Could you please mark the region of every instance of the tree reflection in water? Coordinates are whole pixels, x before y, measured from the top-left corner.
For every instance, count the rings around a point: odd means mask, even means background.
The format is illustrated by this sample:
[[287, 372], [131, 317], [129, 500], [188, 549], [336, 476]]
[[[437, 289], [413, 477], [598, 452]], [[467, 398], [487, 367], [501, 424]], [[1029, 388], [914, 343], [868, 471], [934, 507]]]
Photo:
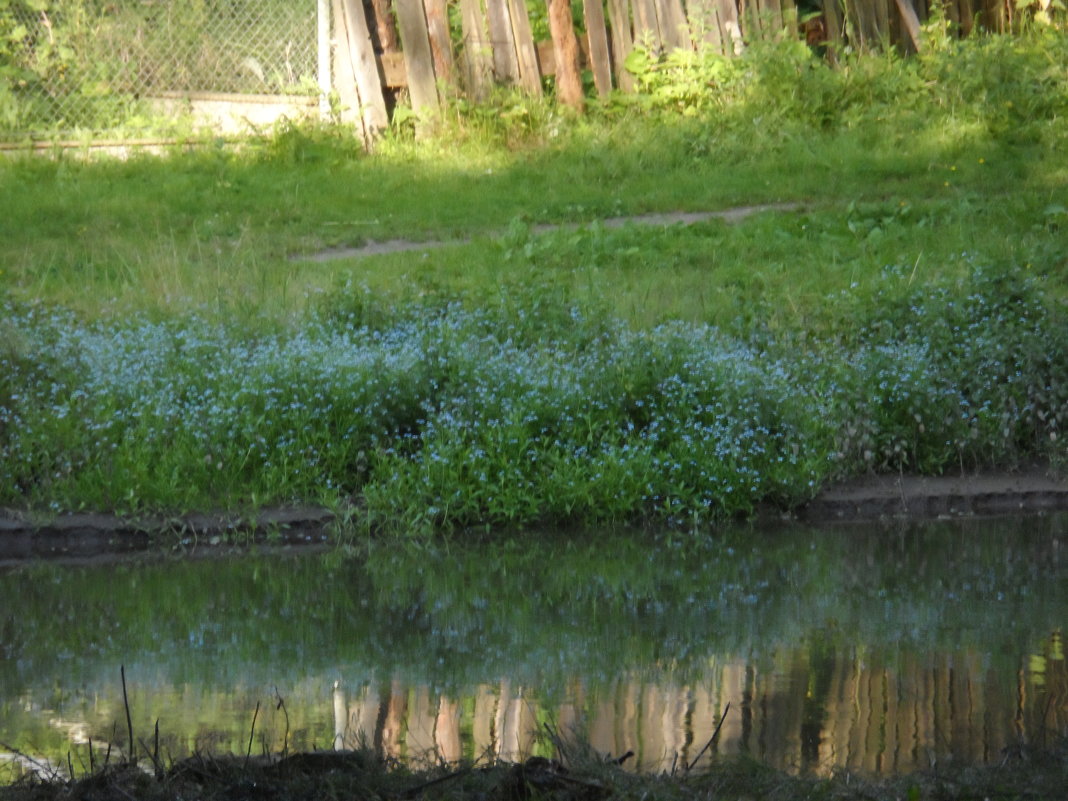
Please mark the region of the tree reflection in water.
[[924, 526], [733, 531], [702, 538], [623, 534], [483, 542], [476, 547], [377, 546], [362, 557], [249, 558], [86, 567], [36, 567], [0, 573], [0, 607], [19, 610], [0, 629], [0, 741], [60, 763], [90, 737], [103, 748], [125, 716], [117, 667], [126, 664], [135, 729], [147, 734], [159, 718], [164, 752], [179, 757], [195, 749], [244, 753], [257, 703], [256, 741], [261, 749], [370, 745], [384, 755], [449, 761], [486, 756], [514, 759], [550, 751], [544, 731], [575, 732], [603, 754], [636, 753], [627, 767], [658, 771], [691, 763], [709, 740], [728, 701], [731, 709], [704, 760], [745, 752], [778, 767], [819, 772], [845, 767], [879, 773], [912, 771], [948, 757], [971, 761], [996, 761], [1004, 748], [1068, 728], [1068, 681], [1060, 632], [1068, 610], [1062, 541], [1067, 518], [1055, 516], [1024, 521], [955, 522]]

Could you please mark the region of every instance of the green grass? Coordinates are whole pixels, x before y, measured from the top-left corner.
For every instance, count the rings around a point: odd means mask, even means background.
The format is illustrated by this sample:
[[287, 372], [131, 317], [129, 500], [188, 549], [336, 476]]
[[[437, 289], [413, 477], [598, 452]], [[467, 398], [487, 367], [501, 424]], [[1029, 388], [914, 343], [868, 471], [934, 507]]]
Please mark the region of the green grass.
[[[850, 56], [834, 71], [791, 42], [757, 46], [742, 60], [651, 67], [637, 100], [603, 104], [582, 120], [559, 113], [549, 102], [502, 95], [490, 108], [451, 110], [435, 139], [416, 143], [398, 130], [367, 156], [344, 130], [284, 126], [264, 141], [94, 163], [71, 154], [0, 164], [0, 298], [7, 306], [0, 407], [6, 505], [31, 508], [166, 509], [313, 502], [354, 505], [373, 520], [448, 526], [649, 519], [680, 524], [747, 512], [762, 501], [795, 504], [829, 481], [871, 468], [938, 472], [1060, 458], [1068, 171], [1063, 122], [1068, 85], [1058, 60], [1068, 49], [1064, 33], [1041, 30], [1025, 37], [935, 41], [922, 59]], [[763, 213], [733, 225], [604, 228], [601, 218], [658, 211], [704, 211], [784, 200], [801, 204], [798, 211]], [[324, 249], [396, 237], [471, 242], [366, 259], [317, 263], [299, 258]], [[580, 228], [536, 233], [543, 223], [579, 224]], [[745, 367], [723, 373], [723, 358]]]

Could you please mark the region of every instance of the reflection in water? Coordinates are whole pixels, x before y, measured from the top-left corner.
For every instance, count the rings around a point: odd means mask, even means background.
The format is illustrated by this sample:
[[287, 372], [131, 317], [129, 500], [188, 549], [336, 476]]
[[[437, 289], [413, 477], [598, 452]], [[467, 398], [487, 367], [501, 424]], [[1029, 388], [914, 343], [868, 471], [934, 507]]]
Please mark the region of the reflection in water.
[[[368, 684], [350, 690], [339, 683], [333, 690], [335, 747], [370, 745], [382, 756], [429, 761], [490, 758], [519, 761], [533, 754], [548, 753], [545, 733], [577, 734], [603, 755], [618, 756], [633, 750], [636, 769], [656, 772], [693, 764], [704, 765], [720, 756], [745, 753], [778, 767], [821, 774], [840, 767], [872, 773], [905, 773], [927, 768], [946, 755], [969, 762], [988, 762], [1001, 758], [1004, 749], [1033, 733], [1062, 732], [1068, 727], [1068, 675], [1063, 658], [1031, 657], [1032, 668], [1041, 660], [1041, 675], [1022, 668], [1008, 683], [993, 674], [986, 658], [977, 652], [903, 657], [891, 665], [866, 653], [834, 654], [815, 666], [803, 650], [782, 654], [778, 669], [765, 673], [740, 660], [713, 661], [700, 681], [687, 685], [624, 676], [593, 692], [577, 680], [559, 703], [546, 704], [507, 681], [476, 686], [460, 697], [432, 693], [426, 685]], [[1051, 654], [1059, 654], [1060, 632], [1054, 632], [1045, 644]], [[716, 739], [707, 749], [724, 709], [728, 710]]]
[[381, 547], [362, 560], [314, 557], [69, 568], [41, 567], [0, 573], [0, 608], [20, 611], [0, 621], [0, 743], [63, 765], [68, 751], [86, 764], [88, 738], [100, 749], [126, 747], [119, 665], [125, 664], [135, 731], [142, 737], [160, 720], [161, 751], [177, 758], [194, 751], [245, 753], [254, 715], [257, 749], [371, 746], [384, 756], [451, 761], [492, 757], [514, 760], [551, 751], [546, 732], [577, 733], [602, 755], [636, 754], [627, 767], [663, 771], [693, 763], [730, 707], [702, 762], [744, 752], [781, 768], [821, 772], [843, 767], [880, 773], [913, 771], [949, 757], [970, 761], [996, 761], [1005, 747], [1068, 731], [1068, 689], [1061, 629], [1068, 616], [1068, 591], [1061, 545], [1068, 518], [1052, 517], [1025, 522], [945, 523], [926, 527], [731, 532], [706, 540], [613, 536], [612, 540], [496, 542], [469, 548]]

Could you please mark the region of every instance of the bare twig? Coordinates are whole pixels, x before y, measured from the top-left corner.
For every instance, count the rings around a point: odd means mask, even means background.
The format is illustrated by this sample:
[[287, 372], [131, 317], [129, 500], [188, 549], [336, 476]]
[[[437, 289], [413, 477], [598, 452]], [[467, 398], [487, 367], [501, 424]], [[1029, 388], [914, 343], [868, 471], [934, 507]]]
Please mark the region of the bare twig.
[[281, 709], [285, 717], [285, 729], [282, 753], [283, 759], [288, 753], [288, 738], [290, 730], [290, 724], [287, 710], [284, 701], [276, 686], [275, 688], [276, 695], [278, 703], [276, 709], [276, 710]]
[[255, 709], [250, 732], [250, 736], [244, 765], [246, 769], [250, 758], [254, 737], [255, 726], [260, 706], [260, 702], [258, 701]]
[[687, 772], [691, 772], [699, 759], [717, 739], [730, 707], [730, 702], [728, 702], [725, 707], [722, 713], [719, 721], [712, 735], [706, 744], [698, 753], [692, 762], [686, 768]]
[[36, 772], [43, 776], [49, 776], [53, 780], [58, 779], [58, 770], [51, 765], [39, 761], [16, 748], [0, 740], [0, 747], [29, 764], [33, 766]]
[[128, 700], [127, 688], [124, 665], [120, 665], [120, 673], [122, 684], [124, 704], [128, 728], [128, 736], [129, 750], [128, 759], [133, 762], [136, 762], [135, 745], [130, 708]]
[[401, 793], [401, 798], [412, 798], [418, 795], [424, 790], [437, 785], [464, 775], [471, 773], [473, 768], [469, 766], [449, 774], [429, 781], [408, 789]]

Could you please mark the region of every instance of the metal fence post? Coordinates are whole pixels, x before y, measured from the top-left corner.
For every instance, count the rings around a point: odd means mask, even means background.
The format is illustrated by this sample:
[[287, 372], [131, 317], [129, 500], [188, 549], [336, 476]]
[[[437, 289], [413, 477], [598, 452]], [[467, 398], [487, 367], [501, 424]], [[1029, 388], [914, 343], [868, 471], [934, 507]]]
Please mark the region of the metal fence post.
[[326, 119], [329, 114], [330, 108], [329, 96], [332, 90], [331, 77], [331, 33], [330, 0], [317, 0], [317, 79], [320, 91], [319, 102], [319, 111], [322, 119]]

